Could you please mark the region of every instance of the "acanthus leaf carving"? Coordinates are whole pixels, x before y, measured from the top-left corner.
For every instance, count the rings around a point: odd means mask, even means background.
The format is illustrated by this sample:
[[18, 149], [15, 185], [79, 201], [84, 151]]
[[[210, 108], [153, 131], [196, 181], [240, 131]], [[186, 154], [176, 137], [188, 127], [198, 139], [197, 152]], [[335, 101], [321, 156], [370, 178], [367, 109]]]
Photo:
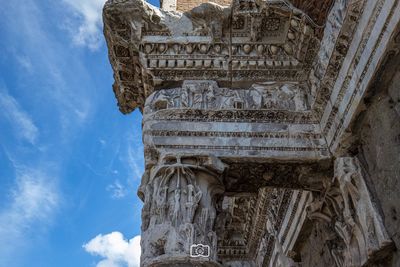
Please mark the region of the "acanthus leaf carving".
[[[221, 164], [215, 159], [204, 159], [188, 156], [169, 156], [164, 155], [159, 164], [152, 169], [146, 182], [144, 196], [142, 235], [142, 262], [149, 264], [166, 257], [171, 257], [172, 260], [189, 258], [191, 246], [197, 244], [207, 245], [216, 250], [217, 239], [214, 228], [214, 223], [216, 216], [216, 198], [225, 191], [219, 179], [219, 174], [221, 170]], [[215, 261], [217, 256], [215, 252], [211, 252], [210, 259]]]

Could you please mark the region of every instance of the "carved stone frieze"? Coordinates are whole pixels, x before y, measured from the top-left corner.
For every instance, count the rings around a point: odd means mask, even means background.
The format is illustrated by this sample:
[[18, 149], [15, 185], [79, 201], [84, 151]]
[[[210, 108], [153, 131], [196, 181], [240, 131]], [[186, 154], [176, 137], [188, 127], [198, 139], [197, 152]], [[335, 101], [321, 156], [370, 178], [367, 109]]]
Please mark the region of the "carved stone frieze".
[[[373, 9], [370, 21], [365, 25], [366, 29], [362, 39], [358, 48], [354, 53], [355, 54], [352, 62], [347, 71], [346, 79], [338, 79], [338, 83], [341, 82], [341, 87], [336, 87], [332, 94], [335, 100], [332, 108], [326, 108], [324, 116], [327, 119], [321, 119], [321, 124], [325, 135], [332, 149], [340, 151], [341, 147], [341, 140], [348, 138], [348, 131], [345, 130], [350, 127], [350, 123], [354, 117], [360, 110], [360, 101], [364, 96], [369, 84], [373, 79], [377, 62], [382, 61], [393, 52], [391, 47], [395, 42], [393, 36], [388, 33], [393, 33], [400, 19], [399, 17], [400, 7], [399, 3], [395, 3], [384, 1], [376, 1], [375, 5]], [[398, 49], [393, 50], [398, 52]]]
[[215, 81], [184, 81], [181, 88], [159, 90], [147, 98], [144, 112], [149, 115], [157, 111], [165, 109], [186, 109], [219, 110], [274, 110], [303, 111], [307, 111], [308, 106], [305, 86], [297, 83], [289, 84], [270, 83], [254, 84], [248, 89], [241, 89], [219, 88]]
[[[301, 124], [310, 125], [317, 123], [311, 112], [301, 112], [277, 110], [239, 110], [241, 109], [223, 110], [179, 109], [177, 110], [163, 110], [162, 112], [158, 112], [147, 117], [156, 120], [182, 121], [215, 122], [251, 122], [266, 123]], [[317, 134], [320, 133], [316, 131], [313, 133]]]
[[238, 155], [255, 154], [251, 151], [275, 151], [278, 155], [282, 150], [302, 158], [315, 158], [317, 154], [324, 157], [329, 154], [324, 140], [320, 134], [317, 121], [313, 120], [307, 97], [307, 86], [303, 83], [257, 83], [252, 85], [247, 89], [235, 89], [219, 87], [216, 81], [208, 80], [184, 80], [181, 87], [169, 89], [162, 89], [153, 93], [148, 97], [144, 108], [143, 127], [144, 139], [147, 144], [160, 151], [175, 151], [214, 150], [213, 154], [219, 156], [233, 150], [238, 151]]
[[315, 60], [313, 68], [310, 74], [310, 80], [312, 96], [315, 96], [315, 106], [314, 108], [319, 115], [322, 116], [322, 111], [329, 99], [331, 91], [333, 87], [335, 79], [339, 73], [341, 67], [353, 37], [354, 32], [359, 21], [365, 1], [363, 0], [356, 0], [354, 1], [338, 1], [336, 2], [328, 19], [328, 23], [324, 37], [321, 42], [321, 48], [318, 55]]

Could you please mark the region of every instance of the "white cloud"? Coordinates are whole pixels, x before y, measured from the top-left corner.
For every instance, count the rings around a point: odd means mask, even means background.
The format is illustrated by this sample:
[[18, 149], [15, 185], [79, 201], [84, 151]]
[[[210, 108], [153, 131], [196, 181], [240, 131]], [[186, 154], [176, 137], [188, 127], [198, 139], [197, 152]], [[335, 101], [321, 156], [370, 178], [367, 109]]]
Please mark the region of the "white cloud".
[[140, 243], [140, 236], [136, 236], [128, 241], [124, 239], [123, 235], [119, 232], [113, 232], [105, 235], [99, 235], [94, 238], [87, 243], [83, 247], [86, 251], [94, 255], [98, 255], [104, 258], [104, 259], [97, 263], [96, 267], [121, 267], [125, 266], [132, 267], [140, 267], [140, 256], [141, 252]]
[[[75, 29], [71, 29], [73, 36], [73, 40], [75, 44], [80, 45], [88, 46], [90, 49], [95, 50], [99, 48], [101, 44], [102, 36], [101, 27], [102, 29], [102, 8], [106, 0], [64, 0], [73, 10], [79, 19], [79, 26], [75, 27]], [[73, 25], [77, 25], [75, 22]]]
[[125, 197], [128, 193], [128, 191], [126, 187], [121, 184], [119, 180], [115, 180], [113, 184], [108, 185], [106, 189], [111, 192], [111, 197], [115, 199], [119, 199]]
[[58, 207], [59, 200], [59, 196], [54, 183], [54, 178], [48, 176], [42, 171], [19, 166], [15, 166], [16, 170], [16, 184], [11, 190], [8, 203], [0, 212], [0, 243], [4, 244], [0, 250], [0, 263], [10, 261], [15, 261], [14, 255], [21, 252], [21, 249], [28, 245], [29, 235], [33, 233], [37, 236], [40, 232], [39, 229], [43, 229], [42, 227], [47, 225], [52, 221], [54, 213]]
[[15, 133], [19, 138], [24, 139], [29, 142], [33, 144], [36, 142], [39, 132], [38, 128], [36, 127], [31, 118], [20, 106], [17, 100], [10, 95], [4, 90], [0, 88], [0, 108], [2, 116], [6, 117], [12, 125], [15, 131]]

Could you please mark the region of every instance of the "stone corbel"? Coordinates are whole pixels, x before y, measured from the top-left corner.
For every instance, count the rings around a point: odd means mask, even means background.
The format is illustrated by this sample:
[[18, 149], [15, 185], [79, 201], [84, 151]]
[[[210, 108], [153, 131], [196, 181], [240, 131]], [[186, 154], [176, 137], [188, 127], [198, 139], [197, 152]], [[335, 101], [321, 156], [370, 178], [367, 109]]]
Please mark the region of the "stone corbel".
[[[144, 196], [142, 235], [142, 247], [141, 266], [221, 266], [217, 262], [217, 238], [214, 227], [216, 215], [216, 205], [218, 197], [225, 191], [220, 179], [220, 175], [226, 166], [220, 160], [211, 156], [191, 156], [179, 155], [164, 155], [158, 163], [148, 173], [147, 184], [142, 186], [142, 191]], [[208, 252], [202, 256], [193, 257], [192, 245], [200, 245], [208, 246]]]

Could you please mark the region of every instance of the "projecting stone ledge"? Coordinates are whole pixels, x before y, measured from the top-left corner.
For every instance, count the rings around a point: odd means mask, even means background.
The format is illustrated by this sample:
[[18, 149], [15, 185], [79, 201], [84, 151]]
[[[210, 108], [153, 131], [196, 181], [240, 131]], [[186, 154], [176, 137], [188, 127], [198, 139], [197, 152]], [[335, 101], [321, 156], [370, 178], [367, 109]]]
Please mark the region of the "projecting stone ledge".
[[[196, 40], [208, 43], [212, 40], [204, 34], [208, 29], [206, 20], [214, 20], [213, 25], [220, 23], [227, 19], [229, 10], [213, 4], [205, 4], [191, 12], [184, 13], [163, 11], [142, 0], [127, 0], [125, 1], [107, 1], [103, 9], [104, 32], [107, 41], [110, 61], [113, 67], [115, 82], [113, 88], [117, 98], [120, 109], [124, 114], [130, 112], [137, 107], [143, 107], [145, 99], [153, 90], [156, 83], [150, 72], [146, 71], [146, 67], [155, 67], [153, 59], [150, 64], [145, 57], [146, 53], [170, 54], [173, 42], [186, 43]], [[157, 61], [157, 67], [162, 67], [165, 61], [165, 68], [172, 67], [170, 62], [164, 60]]]
[[114, 89], [121, 111], [127, 113], [138, 107], [143, 108], [145, 100], [151, 93], [162, 88], [171, 88], [181, 86], [184, 80], [196, 80], [207, 79], [216, 81], [222, 87], [249, 89], [255, 82], [275, 82], [304, 83], [308, 78], [314, 58], [318, 51], [321, 37], [304, 12], [276, 1], [234, 1], [228, 8], [211, 3], [205, 3], [185, 13], [162, 11], [140, 0], [128, 0], [126, 1], [108, 1], [104, 8], [104, 30], [109, 50], [109, 55], [115, 78]]

